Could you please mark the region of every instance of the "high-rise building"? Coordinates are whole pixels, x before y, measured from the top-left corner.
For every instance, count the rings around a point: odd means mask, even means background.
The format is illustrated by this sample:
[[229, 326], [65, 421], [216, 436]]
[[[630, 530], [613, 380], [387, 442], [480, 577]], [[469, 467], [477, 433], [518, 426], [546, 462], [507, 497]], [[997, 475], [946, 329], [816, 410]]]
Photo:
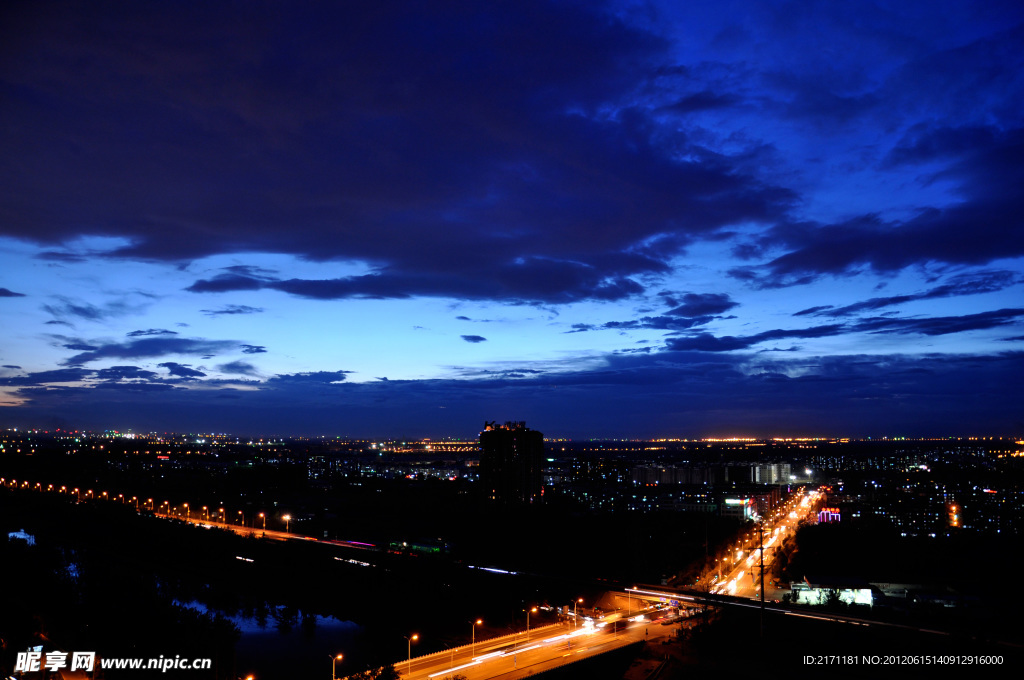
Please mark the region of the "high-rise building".
[[525, 421], [507, 422], [503, 426], [492, 421], [485, 423], [484, 431], [480, 435], [481, 456], [480, 461], [480, 480], [488, 499], [503, 504], [516, 504], [539, 502], [543, 486], [542, 470], [544, 453], [543, 433], [526, 428]]

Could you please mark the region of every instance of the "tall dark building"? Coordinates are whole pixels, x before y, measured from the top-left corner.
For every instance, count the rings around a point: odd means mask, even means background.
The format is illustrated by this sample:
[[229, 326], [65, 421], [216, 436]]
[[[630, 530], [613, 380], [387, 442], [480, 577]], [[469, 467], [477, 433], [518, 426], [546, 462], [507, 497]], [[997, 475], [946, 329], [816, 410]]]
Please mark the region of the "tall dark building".
[[503, 504], [531, 503], [540, 501], [543, 484], [542, 470], [544, 451], [543, 433], [526, 428], [525, 421], [510, 422], [500, 425], [493, 421], [487, 422], [480, 436], [481, 453], [480, 464], [480, 479], [488, 499]]

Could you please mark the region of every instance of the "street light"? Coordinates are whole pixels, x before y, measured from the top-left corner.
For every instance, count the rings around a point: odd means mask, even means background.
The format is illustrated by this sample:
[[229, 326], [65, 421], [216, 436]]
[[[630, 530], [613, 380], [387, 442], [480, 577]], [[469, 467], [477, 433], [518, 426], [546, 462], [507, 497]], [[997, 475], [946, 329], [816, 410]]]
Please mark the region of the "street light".
[[407, 640], [408, 644], [408, 661], [407, 674], [411, 674], [411, 643], [418, 640], [418, 634], [414, 634], [410, 636], [402, 636]]
[[286, 521], [286, 533], [289, 533], [289, 525], [291, 517], [290, 515], [284, 515], [283, 519]]
[[331, 656], [332, 660], [332, 680], [336, 680], [336, 662], [343, 659], [343, 654], [340, 653], [334, 656]]
[[471, 635], [471, 657], [475, 655], [475, 627], [482, 624], [482, 619], [477, 619], [477, 620], [470, 622], [472, 626]]
[[266, 518], [265, 513], [261, 512], [260, 514], [259, 512], [259, 516], [263, 521], [263, 530], [265, 533], [266, 525]]
[[530, 612], [535, 613], [539, 610], [535, 607], [527, 610], [527, 642], [529, 642], [530, 620]]
[[577, 604], [583, 602], [583, 598], [578, 598], [574, 603], [574, 628], [578, 628], [577, 608]]

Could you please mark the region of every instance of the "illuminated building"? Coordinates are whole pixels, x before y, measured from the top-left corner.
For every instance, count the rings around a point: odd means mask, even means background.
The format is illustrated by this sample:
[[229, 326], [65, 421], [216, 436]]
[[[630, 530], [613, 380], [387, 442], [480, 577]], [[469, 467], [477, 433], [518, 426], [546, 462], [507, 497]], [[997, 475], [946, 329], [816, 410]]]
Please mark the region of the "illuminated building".
[[533, 503], [539, 501], [543, 487], [542, 471], [544, 452], [543, 433], [526, 428], [525, 422], [519, 421], [499, 425], [494, 422], [485, 422], [485, 429], [480, 435], [480, 480], [487, 496], [492, 501], [503, 504]]
[[822, 509], [818, 514], [818, 523], [836, 522], [840, 522], [840, 512], [838, 508], [827, 507]]

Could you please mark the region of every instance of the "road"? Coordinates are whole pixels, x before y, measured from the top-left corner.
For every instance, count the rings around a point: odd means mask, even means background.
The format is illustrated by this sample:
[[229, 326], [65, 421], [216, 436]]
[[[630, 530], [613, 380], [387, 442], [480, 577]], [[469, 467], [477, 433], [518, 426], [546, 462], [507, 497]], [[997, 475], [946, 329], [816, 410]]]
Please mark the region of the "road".
[[565, 625], [551, 626], [533, 633], [528, 641], [525, 633], [477, 643], [474, 648], [468, 646], [447, 652], [443, 652], [394, 664], [401, 676], [410, 680], [441, 680], [459, 674], [470, 680], [483, 680], [493, 678], [512, 680], [524, 677], [574, 661], [610, 651], [638, 641], [668, 639], [675, 631], [677, 627], [649, 621], [626, 621], [613, 614], [588, 626], [572, 629]]
[[[795, 495], [764, 521], [764, 566], [767, 582], [774, 556], [774, 548], [781, 546], [785, 540], [795, 532], [798, 522], [812, 519], [822, 498], [818, 491], [810, 491], [804, 494]], [[712, 588], [712, 592], [736, 596], [753, 598], [760, 596], [760, 560], [758, 546], [758, 537], [755, 531], [748, 535], [734, 556], [735, 561], [728, 563], [728, 567]], [[772, 593], [768, 589], [765, 594]]]
[[[253, 536], [277, 540], [292, 540], [307, 541], [328, 544], [363, 550], [376, 550], [376, 546], [367, 543], [339, 540], [323, 539], [287, 532], [270, 530], [214, 521], [194, 518], [172, 517], [172, 519], [188, 522], [199, 526], [229, 530], [244, 536]], [[158, 517], [165, 517], [161, 513]]]

